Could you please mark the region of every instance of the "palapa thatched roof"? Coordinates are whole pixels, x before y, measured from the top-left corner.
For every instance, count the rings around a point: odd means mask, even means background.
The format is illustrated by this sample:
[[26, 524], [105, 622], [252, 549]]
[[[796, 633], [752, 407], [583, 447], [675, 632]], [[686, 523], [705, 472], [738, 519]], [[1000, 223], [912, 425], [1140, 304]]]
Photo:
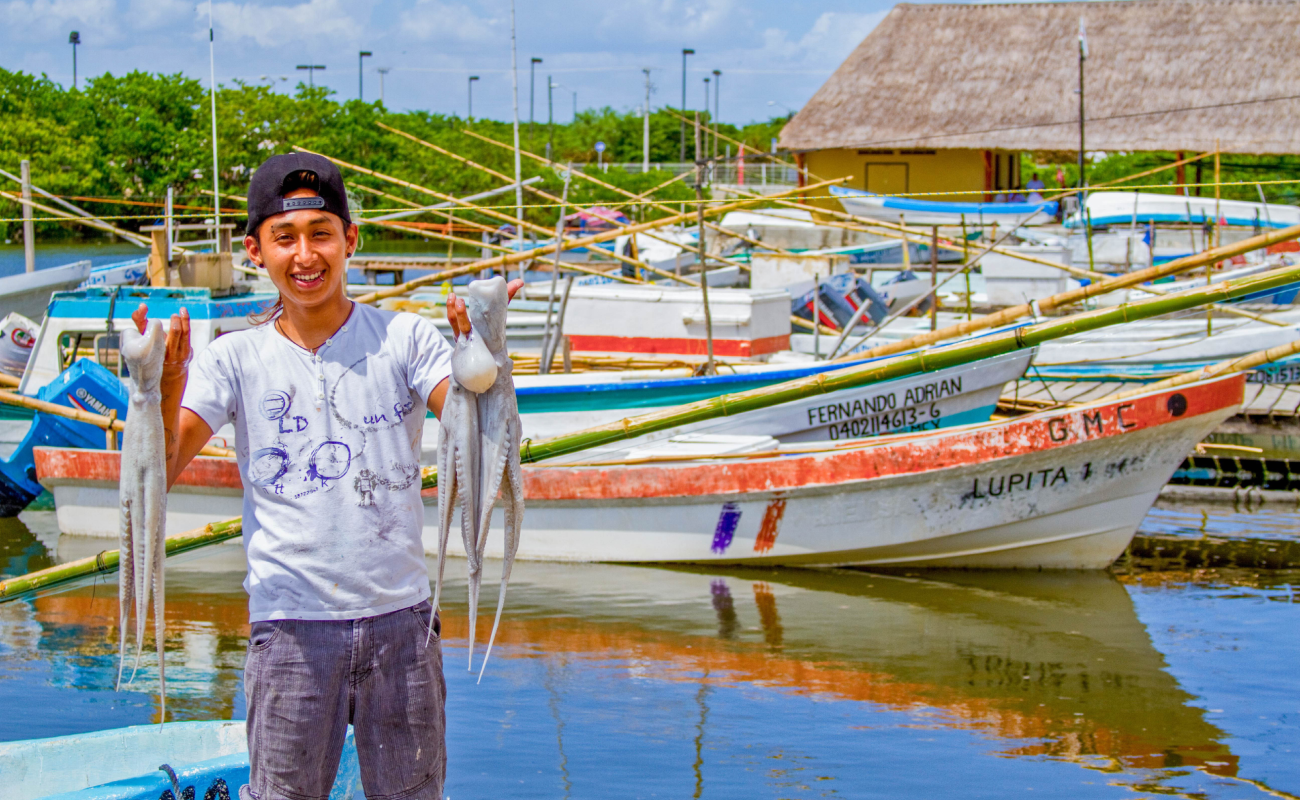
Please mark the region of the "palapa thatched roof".
[[835, 148], [964, 148], [1022, 150], [1078, 150], [1078, 32], [1081, 19], [1085, 20], [1089, 53], [1085, 68], [1087, 150], [1213, 151], [1217, 139], [1225, 152], [1268, 154], [1300, 153], [1300, 3], [1293, 0], [1123, 0], [1116, 2], [896, 5], [783, 130], [780, 145], [795, 150]]

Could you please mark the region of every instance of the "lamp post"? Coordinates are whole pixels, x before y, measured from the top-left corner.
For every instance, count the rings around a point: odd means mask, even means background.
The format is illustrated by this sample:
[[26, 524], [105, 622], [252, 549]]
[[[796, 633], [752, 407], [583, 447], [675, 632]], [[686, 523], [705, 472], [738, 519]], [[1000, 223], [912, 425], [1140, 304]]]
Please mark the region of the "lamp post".
[[[707, 133], [702, 143], [697, 136], [696, 143], [695, 159], [698, 163], [704, 156], [708, 149], [708, 144]], [[710, 108], [710, 97], [709, 90], [710, 78], [707, 76], [703, 78], [704, 88], [704, 112], [707, 116]]]
[[682, 119], [680, 125], [680, 148], [679, 161], [684, 163], [686, 151], [686, 123], [685, 119], [686, 111], [686, 86], [687, 56], [695, 54], [694, 49], [684, 48], [682, 51], [682, 100], [681, 107]]
[[768, 106], [779, 106], [787, 111], [787, 118], [789, 119], [793, 117], [795, 113], [795, 110], [786, 105], [770, 99], [767, 103]]
[[552, 160], [553, 142], [553, 89], [557, 87], [549, 74], [547, 80], [548, 125], [548, 141], [546, 151], [546, 156], [548, 160]]
[[72, 31], [69, 35], [69, 42], [72, 46], [73, 52], [73, 80], [72, 85], [75, 90], [77, 81], [77, 47], [81, 42], [79, 31]]
[[473, 116], [472, 110], [473, 84], [480, 79], [478, 75], [471, 75], [468, 79], [468, 111], [467, 118], [468, 124], [472, 126]]
[[645, 100], [643, 124], [643, 173], [649, 172], [650, 156], [650, 95], [651, 91], [650, 74], [650, 68], [643, 68], [643, 72], [645, 76]]
[[306, 70], [309, 74], [309, 88], [314, 88], [314, 71], [319, 70], [324, 70], [327, 68], [323, 65], [303, 65], [301, 64], [296, 67], [297, 70]]
[[392, 69], [389, 67], [378, 67], [377, 71], [380, 77], [381, 105], [385, 104], [385, 75]]
[[713, 157], [717, 158], [718, 141], [717, 132], [719, 123], [720, 95], [720, 81], [721, 71], [715, 68], [712, 72], [714, 79], [714, 113], [711, 119], [712, 125], [710, 126], [714, 129], [712, 153]]
[[359, 51], [359, 92], [358, 99], [364, 103], [364, 87], [363, 80], [364, 58], [373, 56], [372, 51]]
[[534, 106], [535, 84], [535, 65], [543, 63], [543, 59], [539, 57], [532, 57], [530, 60], [530, 90], [529, 113], [529, 140], [532, 141], [534, 137]]

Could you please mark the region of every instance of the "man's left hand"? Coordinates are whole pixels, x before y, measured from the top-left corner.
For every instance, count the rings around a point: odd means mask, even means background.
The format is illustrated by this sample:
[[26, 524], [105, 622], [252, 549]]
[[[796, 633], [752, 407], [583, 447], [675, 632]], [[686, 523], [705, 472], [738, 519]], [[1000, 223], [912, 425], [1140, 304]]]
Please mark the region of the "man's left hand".
[[[446, 312], [453, 334], [453, 338], [459, 338], [462, 332], [469, 333], [471, 326], [466, 306], [463, 299], [452, 293], [447, 296]], [[515, 279], [507, 284], [508, 297], [512, 300], [516, 293], [524, 286], [525, 282], [521, 279]]]

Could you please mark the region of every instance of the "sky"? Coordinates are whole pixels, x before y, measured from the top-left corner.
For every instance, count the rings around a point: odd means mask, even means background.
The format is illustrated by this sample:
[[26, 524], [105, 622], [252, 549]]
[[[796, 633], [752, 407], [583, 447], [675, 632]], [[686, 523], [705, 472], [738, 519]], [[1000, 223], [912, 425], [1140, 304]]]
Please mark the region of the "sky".
[[[719, 119], [736, 124], [770, 118], [800, 107], [893, 5], [886, 0], [516, 0], [520, 119], [529, 120], [529, 58], [540, 57], [535, 82], [535, 120], [547, 120], [546, 75], [552, 76], [555, 120], [570, 120], [575, 98], [579, 109], [609, 106], [624, 112], [642, 106], [645, 96], [644, 68], [651, 68], [651, 106], [682, 104], [682, 48], [694, 48], [687, 70], [687, 107], [703, 108], [706, 77], [720, 69]], [[378, 99], [382, 67], [385, 103], [390, 109], [466, 114], [469, 75], [480, 76], [473, 89], [475, 117], [511, 118], [510, 0], [447, 1], [439, 0], [257, 0], [253, 2], [213, 1], [216, 82], [272, 83], [278, 91], [290, 91], [309, 74], [296, 66], [317, 63], [327, 68], [313, 73], [315, 83], [335, 90], [340, 100], [358, 96], [358, 51], [373, 51], [363, 70], [365, 98]], [[136, 70], [186, 74], [208, 83], [208, 3], [183, 0], [0, 0], [0, 67], [45, 75], [66, 86], [72, 84], [71, 30], [78, 30], [82, 41], [77, 53], [77, 78]]]

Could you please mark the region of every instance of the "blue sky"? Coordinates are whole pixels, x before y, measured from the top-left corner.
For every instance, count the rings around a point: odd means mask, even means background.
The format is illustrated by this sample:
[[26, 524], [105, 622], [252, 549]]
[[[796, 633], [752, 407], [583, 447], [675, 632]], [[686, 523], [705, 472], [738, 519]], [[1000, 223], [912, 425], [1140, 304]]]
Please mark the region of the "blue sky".
[[[784, 113], [780, 104], [798, 109], [893, 5], [883, 0], [517, 0], [521, 120], [528, 117], [528, 66], [530, 56], [543, 57], [536, 81], [536, 118], [546, 120], [545, 74], [564, 87], [554, 90], [556, 120], [570, 119], [575, 89], [579, 107], [633, 108], [644, 100], [643, 66], [652, 68], [652, 105], [681, 103], [681, 48], [695, 48], [688, 70], [688, 107], [703, 105], [703, 77], [722, 69], [721, 119], [740, 123]], [[217, 81], [271, 82], [285, 92], [307, 76], [294, 67], [308, 62], [327, 66], [314, 79], [349, 99], [358, 93], [358, 50], [374, 51], [365, 68], [366, 97], [378, 97], [379, 67], [386, 67], [385, 100], [391, 108], [466, 114], [467, 76], [480, 75], [474, 91], [475, 116], [510, 118], [509, 0], [378, 0], [374, 2], [339, 0], [217, 0], [214, 4]], [[208, 81], [207, 3], [190, 0], [0, 0], [0, 67], [48, 75], [65, 86], [72, 82], [69, 31], [79, 30], [78, 76], [139, 70], [183, 73]]]

